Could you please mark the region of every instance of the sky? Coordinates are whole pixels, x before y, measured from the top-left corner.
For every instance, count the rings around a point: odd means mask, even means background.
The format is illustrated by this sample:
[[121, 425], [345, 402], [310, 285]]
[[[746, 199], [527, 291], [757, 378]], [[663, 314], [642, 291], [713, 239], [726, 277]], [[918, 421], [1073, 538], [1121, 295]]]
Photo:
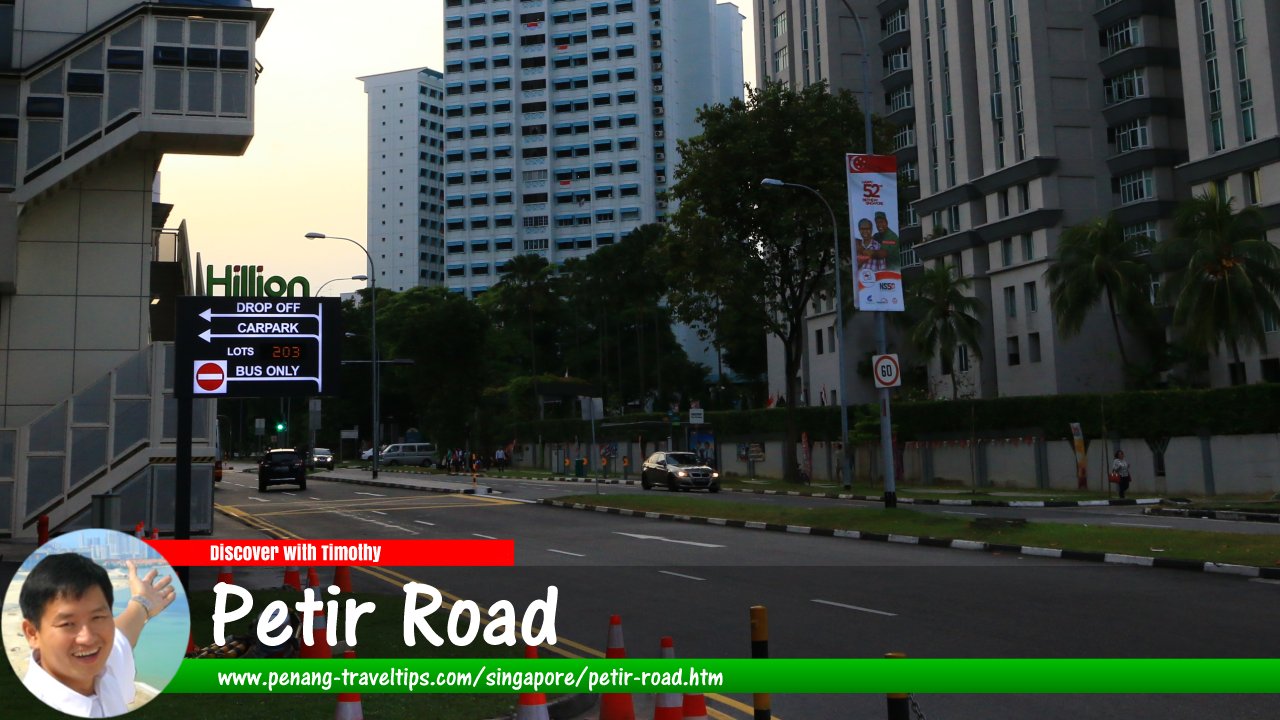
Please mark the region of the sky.
[[[312, 231], [364, 241], [367, 228], [367, 99], [358, 77], [418, 67], [443, 70], [443, 0], [375, 0], [357, 5], [335, 0], [258, 0], [254, 6], [275, 9], [257, 44], [257, 60], [265, 67], [255, 91], [255, 136], [244, 156], [228, 157], [166, 155], [161, 166], [161, 201], [175, 205], [168, 225], [187, 221], [192, 256], [199, 252], [204, 263], [218, 266], [251, 262], [264, 265], [266, 275], [307, 276], [314, 292], [326, 281], [366, 273], [364, 254], [341, 240], [307, 240], [302, 236]], [[750, 0], [736, 2], [744, 17], [744, 50], [748, 81], [754, 77], [753, 9]], [[364, 286], [362, 281], [344, 280], [328, 285], [323, 294], [332, 297]]]

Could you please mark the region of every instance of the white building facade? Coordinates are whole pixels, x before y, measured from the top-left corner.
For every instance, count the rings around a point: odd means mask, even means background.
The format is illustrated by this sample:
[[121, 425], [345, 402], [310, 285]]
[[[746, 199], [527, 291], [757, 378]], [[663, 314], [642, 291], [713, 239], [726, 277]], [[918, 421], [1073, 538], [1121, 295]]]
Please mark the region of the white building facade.
[[361, 77], [368, 100], [368, 191], [367, 206], [369, 251], [375, 263], [377, 287], [401, 291], [417, 286], [442, 286], [444, 282], [444, 241], [443, 190], [444, 140], [443, 73], [426, 68], [418, 68]]
[[706, 0], [500, 0], [480, 5], [459, 0], [445, 0], [446, 41], [444, 190], [446, 287], [475, 298], [498, 282], [506, 262], [520, 254], [538, 254], [554, 266], [617, 242], [635, 227], [664, 220], [669, 210], [665, 196], [679, 161], [675, 140], [698, 134], [696, 108], [742, 96], [741, 19], [735, 6]]

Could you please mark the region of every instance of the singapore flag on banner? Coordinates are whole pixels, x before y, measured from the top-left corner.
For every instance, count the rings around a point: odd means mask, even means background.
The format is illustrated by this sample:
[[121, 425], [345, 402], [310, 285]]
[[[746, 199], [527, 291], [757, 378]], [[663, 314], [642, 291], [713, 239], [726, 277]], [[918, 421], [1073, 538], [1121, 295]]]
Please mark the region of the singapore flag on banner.
[[896, 160], [895, 156], [847, 154], [846, 161], [852, 253], [855, 260], [855, 306], [861, 311], [904, 311], [898, 227], [897, 181]]

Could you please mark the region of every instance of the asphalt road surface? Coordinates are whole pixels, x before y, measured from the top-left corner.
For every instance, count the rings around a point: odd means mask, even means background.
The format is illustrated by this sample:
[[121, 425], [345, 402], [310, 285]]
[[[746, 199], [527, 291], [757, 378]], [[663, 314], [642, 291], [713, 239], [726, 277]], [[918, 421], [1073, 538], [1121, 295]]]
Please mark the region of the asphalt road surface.
[[[290, 535], [309, 538], [510, 538], [516, 542], [516, 568], [398, 568], [380, 573], [354, 572], [357, 587], [396, 593], [408, 577], [485, 605], [504, 598], [522, 607], [554, 585], [559, 588], [558, 634], [566, 651], [580, 656], [604, 649], [609, 615], [622, 615], [629, 657], [656, 657], [661, 635], [673, 635], [680, 657], [749, 657], [749, 607], [762, 604], [769, 609], [771, 657], [879, 657], [891, 650], [918, 657], [1273, 657], [1280, 625], [1280, 584], [1240, 578], [695, 525], [551, 508], [527, 503], [530, 498], [592, 491], [592, 487], [571, 483], [488, 481], [504, 494], [493, 496], [444, 495], [312, 480], [304, 494], [283, 486], [259, 495], [251, 474], [230, 473], [216, 490], [215, 501]], [[1059, 696], [927, 695], [916, 698], [930, 720], [966, 718], [1274, 718], [1280, 716], [1280, 700], [1273, 696]], [[885, 717], [882, 695], [774, 695], [773, 712], [781, 719]], [[750, 718], [750, 696], [712, 698], [721, 717]], [[822, 500], [770, 497], [765, 501], [818, 503]], [[606, 492], [634, 492], [628, 488], [604, 486]]]

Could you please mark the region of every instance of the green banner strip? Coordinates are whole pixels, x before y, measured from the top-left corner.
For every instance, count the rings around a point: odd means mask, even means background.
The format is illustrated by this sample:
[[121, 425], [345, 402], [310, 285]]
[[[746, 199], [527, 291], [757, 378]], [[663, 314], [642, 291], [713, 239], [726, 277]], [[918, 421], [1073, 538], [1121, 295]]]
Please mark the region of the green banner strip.
[[1233, 694], [1280, 693], [1280, 659], [632, 659], [485, 659], [185, 660], [165, 693], [505, 693], [528, 692], [583, 693], [617, 692], [814, 693], [932, 693], [965, 694], [1046, 693], [1160, 693]]

